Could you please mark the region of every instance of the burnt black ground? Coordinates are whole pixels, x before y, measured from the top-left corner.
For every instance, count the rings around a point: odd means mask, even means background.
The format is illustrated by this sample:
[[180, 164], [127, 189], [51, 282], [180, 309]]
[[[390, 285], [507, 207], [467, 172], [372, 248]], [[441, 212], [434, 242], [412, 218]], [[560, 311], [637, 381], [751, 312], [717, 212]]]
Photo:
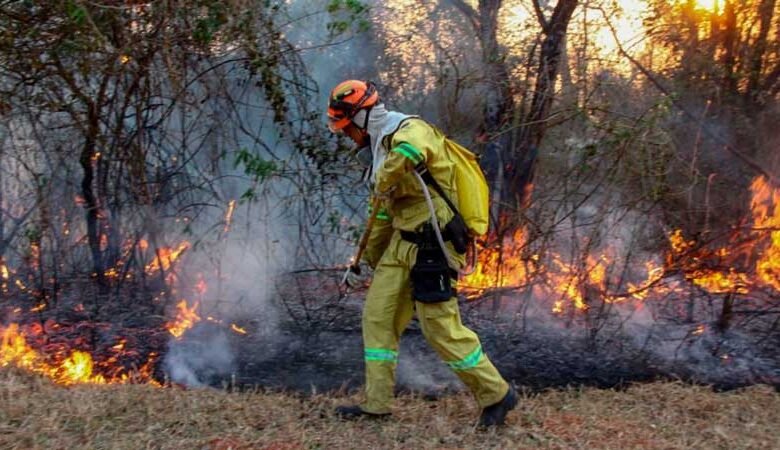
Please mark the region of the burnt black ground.
[[[773, 352], [759, 349], [752, 338], [736, 332], [719, 333], [708, 332], [694, 338], [681, 330], [691, 326], [672, 323], [662, 326], [656, 325], [640, 339], [626, 334], [604, 333], [595, 337], [580, 328], [551, 327], [542, 322], [528, 326], [522, 331], [512, 324], [493, 321], [467, 314], [465, 322], [480, 335], [484, 350], [507, 379], [526, 391], [572, 386], [621, 387], [632, 383], [668, 379], [710, 385], [721, 391], [759, 383], [768, 383], [780, 390], [780, 360]], [[255, 330], [243, 336], [228, 333], [229, 349], [233, 356], [229, 367], [212, 367], [207, 363], [194, 369], [199, 379], [206, 384], [217, 386], [232, 385], [239, 388], [258, 387], [307, 393], [354, 390], [363, 383], [362, 343], [360, 331], [354, 316], [341, 327], [330, 327], [322, 330], [283, 326], [275, 330]], [[413, 322], [402, 338], [398, 371], [398, 390], [419, 392], [431, 397], [463, 389], [462, 385], [425, 342], [417, 324]], [[225, 333], [225, 329], [201, 324], [190, 331], [183, 341], [172, 344], [171, 351], [183, 351], [184, 355], [203, 352], [202, 346], [212, 341], [215, 334]]]

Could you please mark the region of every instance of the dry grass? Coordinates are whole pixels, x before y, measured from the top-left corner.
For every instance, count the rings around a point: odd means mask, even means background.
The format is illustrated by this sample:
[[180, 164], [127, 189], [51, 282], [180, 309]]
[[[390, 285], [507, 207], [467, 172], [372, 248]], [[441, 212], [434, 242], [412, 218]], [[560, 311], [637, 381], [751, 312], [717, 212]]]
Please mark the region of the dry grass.
[[147, 386], [81, 386], [64, 388], [14, 369], [0, 371], [0, 449], [144, 449], [362, 449], [385, 448], [412, 449], [483, 449], [562, 448], [661, 449], [688, 448], [707, 449], [780, 448], [780, 396], [770, 387], [760, 386], [727, 393], [714, 393], [706, 388], [673, 383], [640, 384], [622, 392], [592, 389], [553, 391], [524, 398], [503, 429], [486, 433], [473, 429], [478, 409], [466, 393], [431, 402], [409, 396], [398, 398], [394, 419], [378, 421], [341, 422], [330, 413], [337, 404], [349, 402], [354, 398], [315, 397], [305, 398], [282, 394], [254, 393], [232, 393], [210, 390], [159, 389]]

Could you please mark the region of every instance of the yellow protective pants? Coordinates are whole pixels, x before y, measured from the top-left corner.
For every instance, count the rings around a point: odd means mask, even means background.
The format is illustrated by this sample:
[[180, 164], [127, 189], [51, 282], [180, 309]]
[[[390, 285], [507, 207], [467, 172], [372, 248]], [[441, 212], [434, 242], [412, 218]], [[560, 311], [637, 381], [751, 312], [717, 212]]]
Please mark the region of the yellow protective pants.
[[481, 408], [497, 403], [507, 394], [509, 388], [507, 383], [484, 353], [477, 335], [462, 324], [456, 297], [445, 302], [437, 303], [414, 302], [411, 297], [410, 270], [416, 258], [417, 246], [401, 239], [396, 231], [375, 270], [364, 307], [362, 320], [365, 366], [365, 400], [360, 406], [365, 411], [377, 414], [389, 413], [392, 404], [400, 336], [411, 320], [415, 310], [423, 333], [427, 341], [472, 392]]

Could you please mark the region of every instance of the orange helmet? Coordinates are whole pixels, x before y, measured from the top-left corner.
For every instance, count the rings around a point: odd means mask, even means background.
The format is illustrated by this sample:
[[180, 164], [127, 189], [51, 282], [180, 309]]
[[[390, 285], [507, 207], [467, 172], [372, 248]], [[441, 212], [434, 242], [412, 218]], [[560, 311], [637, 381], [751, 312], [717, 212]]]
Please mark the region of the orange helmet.
[[379, 102], [379, 96], [375, 85], [371, 81], [348, 80], [339, 84], [331, 91], [329, 100], [328, 113], [328, 125], [332, 132], [342, 130], [361, 109], [371, 108]]

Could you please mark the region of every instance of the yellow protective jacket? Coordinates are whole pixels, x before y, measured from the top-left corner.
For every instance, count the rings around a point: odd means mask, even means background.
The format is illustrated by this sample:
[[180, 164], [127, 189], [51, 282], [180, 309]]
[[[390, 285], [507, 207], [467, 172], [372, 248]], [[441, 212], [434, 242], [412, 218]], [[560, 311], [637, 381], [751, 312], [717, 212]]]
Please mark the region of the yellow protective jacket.
[[[376, 266], [389, 243], [395, 230], [415, 231], [431, 217], [420, 183], [414, 174], [414, 167], [420, 162], [425, 162], [426, 166], [450, 199], [457, 207], [457, 193], [455, 183], [454, 163], [450, 158], [446, 150], [446, 138], [441, 131], [421, 119], [413, 117], [403, 121], [395, 133], [385, 136], [382, 143], [387, 152], [386, 159], [377, 174], [374, 194], [383, 197], [382, 205], [371, 233], [363, 258], [372, 268]], [[454, 214], [439, 195], [429, 187], [438, 221], [442, 228], [451, 220]]]

